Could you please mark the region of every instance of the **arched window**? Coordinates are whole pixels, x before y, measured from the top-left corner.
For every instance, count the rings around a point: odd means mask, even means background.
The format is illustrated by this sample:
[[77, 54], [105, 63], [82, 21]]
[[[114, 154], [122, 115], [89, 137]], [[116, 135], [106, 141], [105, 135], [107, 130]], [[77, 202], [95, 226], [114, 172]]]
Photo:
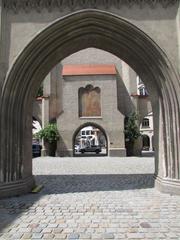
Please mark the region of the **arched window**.
[[143, 138], [143, 150], [149, 150], [150, 144], [150, 139], [148, 135], [144, 135], [142, 136]]
[[148, 96], [148, 93], [146, 88], [144, 87], [146, 86], [142, 86], [138, 89], [139, 91], [139, 95], [142, 96]]
[[80, 88], [79, 91], [79, 116], [82, 117], [92, 117], [101, 116], [101, 112], [100, 89], [99, 87], [95, 87], [95, 89], [92, 85], [88, 85], [84, 88]]
[[144, 118], [142, 122], [142, 127], [149, 127], [149, 119], [148, 118]]

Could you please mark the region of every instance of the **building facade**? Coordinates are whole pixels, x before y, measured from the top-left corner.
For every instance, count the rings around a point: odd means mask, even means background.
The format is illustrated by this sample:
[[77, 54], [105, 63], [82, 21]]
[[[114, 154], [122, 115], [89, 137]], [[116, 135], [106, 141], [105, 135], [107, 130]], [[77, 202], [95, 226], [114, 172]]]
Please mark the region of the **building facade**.
[[[72, 156], [74, 147], [74, 134], [81, 126], [94, 124], [102, 128], [107, 136], [107, 146], [108, 150], [107, 155], [112, 156], [125, 156], [126, 152], [124, 140], [124, 118], [135, 111], [140, 117], [138, 125], [140, 125], [142, 118], [152, 109], [145, 86], [134, 71], [124, 62], [108, 52], [93, 48], [89, 48], [78, 52], [66, 58], [49, 74], [44, 82], [44, 96], [50, 96], [45, 100], [44, 111], [45, 114], [43, 122], [45, 126], [50, 121], [56, 121], [60, 135], [60, 140], [58, 141], [57, 156]], [[139, 139], [134, 150], [134, 155], [141, 155], [142, 145]], [[37, 102], [34, 107], [34, 114], [38, 115], [35, 111], [38, 109]]]
[[124, 143], [124, 131], [123, 127], [124, 117], [119, 111], [117, 107], [117, 85], [116, 70], [114, 65], [73, 65], [72, 70], [65, 74], [66, 65], [64, 65], [62, 74], [64, 82], [63, 85], [63, 112], [57, 120], [57, 123], [60, 135], [59, 147], [57, 153], [60, 156], [72, 156], [73, 150], [73, 136], [77, 129], [85, 124], [93, 125], [94, 124], [105, 130], [108, 141], [108, 148], [109, 150], [108, 155], [113, 156], [125, 156], [126, 154]]

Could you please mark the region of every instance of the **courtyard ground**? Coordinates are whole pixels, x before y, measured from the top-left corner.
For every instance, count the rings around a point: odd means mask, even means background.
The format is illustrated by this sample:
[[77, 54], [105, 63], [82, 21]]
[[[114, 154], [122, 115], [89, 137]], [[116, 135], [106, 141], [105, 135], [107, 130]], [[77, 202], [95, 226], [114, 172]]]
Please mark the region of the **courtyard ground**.
[[167, 194], [163, 194], [153, 188], [154, 159], [151, 157], [112, 158], [108, 157], [68, 158], [54, 158], [47, 157], [33, 159], [33, 169], [37, 183], [45, 185], [40, 193], [36, 194], [31, 193], [23, 196], [4, 199], [0, 200], [0, 239], [180, 239], [180, 196], [175, 196]]

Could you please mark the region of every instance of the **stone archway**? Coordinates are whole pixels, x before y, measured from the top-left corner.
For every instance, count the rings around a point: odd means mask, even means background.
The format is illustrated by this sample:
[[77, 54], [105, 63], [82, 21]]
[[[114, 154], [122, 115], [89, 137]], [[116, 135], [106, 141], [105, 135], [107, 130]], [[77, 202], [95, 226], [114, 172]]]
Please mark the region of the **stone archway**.
[[0, 196], [7, 196], [21, 193], [29, 191], [34, 183], [32, 172], [31, 147], [31, 134], [32, 106], [34, 95], [40, 84], [47, 74], [56, 64], [69, 55], [75, 52], [88, 47], [95, 47], [110, 52], [128, 63], [137, 73], [143, 80], [151, 96], [152, 106], [154, 114], [155, 142], [155, 156], [156, 160], [155, 169], [156, 184], [161, 191], [180, 193], [180, 176], [179, 167], [180, 153], [178, 149], [180, 143], [179, 128], [179, 106], [180, 100], [178, 95], [180, 88], [177, 75], [167, 56], [153, 40], [139, 29], [125, 20], [119, 17], [109, 13], [97, 10], [83, 10], [64, 17], [54, 22], [37, 35], [24, 49], [14, 63], [9, 72], [3, 84], [2, 93], [0, 102], [1, 106], [0, 110], [3, 117], [0, 122], [1, 132], [1, 175]]
[[74, 146], [75, 144], [75, 140], [77, 135], [81, 129], [85, 127], [90, 126], [94, 127], [100, 130], [104, 136], [105, 137], [106, 145], [106, 152], [105, 156], [109, 155], [109, 140], [106, 132], [102, 126], [96, 123], [92, 122], [86, 122], [88, 123], [81, 124], [75, 131], [72, 138], [72, 142], [73, 156], [75, 156]]

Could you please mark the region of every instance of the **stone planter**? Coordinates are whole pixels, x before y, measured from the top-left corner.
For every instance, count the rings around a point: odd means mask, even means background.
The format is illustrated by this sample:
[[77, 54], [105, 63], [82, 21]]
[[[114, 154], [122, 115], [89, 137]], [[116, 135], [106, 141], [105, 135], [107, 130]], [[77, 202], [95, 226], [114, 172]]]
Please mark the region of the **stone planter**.
[[45, 142], [45, 147], [47, 151], [47, 155], [50, 156], [54, 156], [52, 157], [56, 156], [57, 142], [58, 141], [55, 141], [51, 143], [50, 143], [46, 141]]

